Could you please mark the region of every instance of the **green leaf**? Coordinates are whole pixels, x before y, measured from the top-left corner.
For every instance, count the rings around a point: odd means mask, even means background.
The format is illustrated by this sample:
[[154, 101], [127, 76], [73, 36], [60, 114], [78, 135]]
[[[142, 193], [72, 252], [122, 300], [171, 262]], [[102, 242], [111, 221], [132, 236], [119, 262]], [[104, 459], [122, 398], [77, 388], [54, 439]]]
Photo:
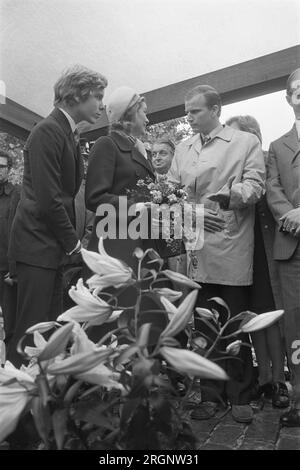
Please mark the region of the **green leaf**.
[[54, 434], [58, 450], [62, 450], [63, 449], [63, 445], [66, 437], [67, 431], [67, 420], [68, 416], [67, 411], [66, 409], [57, 409], [59, 410], [55, 410], [52, 416], [52, 419]]
[[134, 413], [141, 402], [141, 397], [138, 397], [127, 400], [124, 405], [122, 411], [120, 423], [121, 428], [123, 428], [127, 425], [131, 418], [133, 414]]
[[48, 406], [43, 406], [41, 396], [34, 396], [31, 402], [31, 409], [33, 416], [36, 428], [42, 440], [47, 444], [49, 434], [52, 428], [51, 417], [49, 411]]
[[209, 301], [213, 301], [220, 305], [224, 308], [226, 309], [227, 313], [227, 319], [229, 319], [231, 315], [231, 313], [229, 307], [225, 301], [219, 297], [214, 297], [207, 300]]
[[122, 352], [119, 356], [115, 361], [115, 365], [124, 364], [128, 360], [135, 354], [139, 351], [139, 347], [135, 344], [131, 346], [130, 346], [126, 349], [122, 351]]

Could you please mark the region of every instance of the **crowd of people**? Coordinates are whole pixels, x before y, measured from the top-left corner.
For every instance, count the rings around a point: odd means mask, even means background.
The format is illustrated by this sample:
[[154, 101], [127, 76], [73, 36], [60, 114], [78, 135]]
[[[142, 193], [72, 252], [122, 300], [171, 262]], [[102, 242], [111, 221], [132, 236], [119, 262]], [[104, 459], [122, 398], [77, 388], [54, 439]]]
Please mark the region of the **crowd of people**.
[[[107, 79], [102, 75], [81, 66], [63, 73], [54, 86], [54, 111], [32, 129], [24, 148], [24, 175], [21, 189], [9, 183], [8, 178], [12, 162], [9, 153], [0, 150], [0, 300], [4, 322], [7, 359], [17, 366], [21, 366], [22, 358], [17, 351], [18, 342], [28, 328], [36, 323], [56, 319], [71, 302], [63, 293], [76, 277], [88, 275], [82, 271], [81, 248], [97, 251], [100, 236], [99, 223], [103, 218], [98, 208], [109, 203], [117, 210], [116, 235], [104, 239], [104, 246], [109, 254], [122, 260], [135, 270], [138, 259], [132, 255], [137, 247], [144, 249], [151, 247], [160, 252], [159, 240], [125, 237], [118, 237], [119, 218], [123, 216], [120, 198], [136, 187], [138, 180], [149, 178], [154, 181], [165, 174], [169, 181], [181, 184], [188, 192], [191, 201], [204, 206], [204, 243], [201, 249], [187, 250], [185, 255], [164, 257], [170, 268], [182, 272], [201, 285], [196, 307], [217, 308], [212, 298], [219, 297], [225, 301], [233, 317], [246, 310], [261, 313], [281, 308], [285, 309], [284, 320], [249, 337], [241, 333], [242, 345], [235, 360], [227, 360], [225, 367], [230, 378], [227, 382], [201, 380], [202, 400], [191, 414], [194, 419], [210, 419], [218, 411], [219, 397], [231, 406], [233, 420], [251, 423], [254, 414], [250, 404], [254, 396], [270, 398], [275, 408], [291, 408], [280, 416], [284, 426], [300, 426], [300, 352], [300, 293], [300, 68], [292, 72], [287, 81], [286, 100], [295, 116], [295, 124], [291, 130], [271, 144], [269, 152], [263, 152], [260, 126], [253, 116], [234, 116], [224, 124], [220, 121], [222, 105], [219, 91], [208, 85], [198, 85], [185, 95], [185, 109], [188, 121], [194, 135], [177, 145], [167, 136], [160, 137], [147, 153], [143, 140], [148, 123], [146, 99], [127, 86], [118, 88], [105, 100], [110, 129], [107, 136], [98, 138], [89, 153], [87, 174], [84, 180], [77, 125], [82, 121], [94, 124], [101, 114]], [[258, 366], [258, 379], [254, 381], [251, 349], [244, 344], [253, 342]], [[210, 327], [204, 331], [195, 318], [195, 329], [213, 341], [215, 333]], [[290, 371], [293, 394], [289, 396], [284, 370], [285, 360]], [[218, 305], [221, 323], [225, 321], [225, 310]], [[147, 204], [139, 203], [138, 213], [149, 210]], [[217, 352], [211, 359], [219, 359]]]

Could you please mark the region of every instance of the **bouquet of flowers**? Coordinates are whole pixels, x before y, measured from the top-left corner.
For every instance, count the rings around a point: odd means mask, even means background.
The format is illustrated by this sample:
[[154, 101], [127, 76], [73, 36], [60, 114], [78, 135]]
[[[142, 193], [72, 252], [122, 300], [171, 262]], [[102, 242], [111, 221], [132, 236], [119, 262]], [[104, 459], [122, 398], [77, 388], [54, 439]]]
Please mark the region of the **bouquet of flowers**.
[[[164, 239], [172, 257], [184, 252], [183, 237], [182, 215], [184, 208], [184, 203], [187, 202], [188, 194], [181, 184], [175, 183], [169, 181], [166, 175], [161, 175], [155, 183], [151, 178], [142, 179], [138, 180], [136, 189], [127, 190], [127, 194], [136, 202], [141, 202], [150, 203], [152, 207], [156, 207], [158, 213], [160, 213], [160, 219], [158, 219], [152, 214], [151, 226], [159, 225], [160, 238]], [[168, 213], [168, 218], [163, 223], [164, 213]], [[165, 209], [161, 212], [159, 208]]]

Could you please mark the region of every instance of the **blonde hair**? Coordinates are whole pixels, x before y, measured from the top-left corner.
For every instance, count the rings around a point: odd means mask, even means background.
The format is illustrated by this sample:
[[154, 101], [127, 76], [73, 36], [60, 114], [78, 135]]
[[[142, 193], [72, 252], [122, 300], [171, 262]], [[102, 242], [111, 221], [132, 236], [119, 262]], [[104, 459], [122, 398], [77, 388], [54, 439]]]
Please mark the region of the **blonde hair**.
[[71, 68], [67, 69], [57, 81], [54, 86], [54, 105], [57, 105], [62, 102], [66, 102], [69, 106], [79, 101], [78, 98], [82, 102], [88, 98], [92, 92], [99, 92], [106, 88], [108, 83], [106, 77], [99, 73], [80, 65], [76, 65]]
[[237, 116], [232, 117], [226, 121], [226, 124], [230, 126], [234, 122], [238, 124], [240, 130], [243, 131], [256, 135], [262, 144], [262, 137], [260, 128], [259, 124], [255, 118], [249, 115], [245, 115], [243, 116], [239, 115], [241, 116]]
[[141, 107], [143, 102], [144, 103], [145, 103], [145, 99], [144, 97], [140, 97], [137, 102], [126, 110], [119, 120], [119, 121], [111, 123], [110, 125], [109, 132], [116, 131], [120, 131], [125, 133], [129, 135], [131, 134], [133, 117], [134, 117]]

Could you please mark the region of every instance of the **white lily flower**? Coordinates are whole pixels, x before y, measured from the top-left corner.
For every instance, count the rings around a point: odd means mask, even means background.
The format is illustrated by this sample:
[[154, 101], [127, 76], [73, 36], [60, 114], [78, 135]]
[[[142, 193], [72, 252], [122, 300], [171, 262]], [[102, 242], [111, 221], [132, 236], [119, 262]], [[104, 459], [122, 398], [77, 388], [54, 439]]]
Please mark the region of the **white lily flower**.
[[72, 287], [69, 292], [70, 297], [79, 305], [73, 307], [62, 314], [56, 319], [59, 321], [87, 322], [91, 325], [100, 325], [106, 322], [112, 314], [112, 306], [97, 296], [91, 293], [83, 284], [83, 280], [79, 279], [76, 286]]
[[78, 306], [75, 306], [65, 312], [58, 317], [58, 321], [71, 322], [77, 322], [81, 323], [83, 322], [87, 322], [91, 325], [100, 325], [106, 322], [109, 318], [111, 316], [112, 308], [110, 305], [108, 310], [106, 307], [99, 307], [98, 311], [87, 312], [86, 309]]
[[128, 279], [130, 279], [132, 274], [132, 269], [123, 262], [113, 257], [108, 255], [104, 248], [103, 243], [103, 238], [101, 237], [99, 241], [99, 253], [94, 252], [83, 249], [82, 248], [81, 252], [83, 259], [90, 269], [95, 273], [100, 275], [113, 274], [117, 275], [120, 274], [125, 273], [128, 275]]
[[78, 306], [83, 308], [89, 311], [98, 311], [100, 307], [108, 310], [112, 308], [103, 300], [97, 296], [90, 292], [88, 288], [84, 286], [82, 278], [77, 281], [76, 286], [72, 286], [69, 291], [69, 295], [72, 299]]
[[32, 394], [36, 387], [34, 382], [35, 378], [32, 367], [31, 370], [31, 376], [27, 371], [28, 368], [24, 368], [20, 370], [14, 367], [8, 360], [5, 364], [4, 368], [0, 368], [0, 420], [1, 424], [0, 429], [0, 443], [16, 428], [20, 416], [23, 411], [32, 398]]
[[94, 289], [98, 291], [99, 292], [106, 288], [107, 287], [114, 286], [112, 287], [118, 288], [122, 286], [128, 282], [131, 277], [131, 274], [129, 277], [128, 273], [121, 273], [117, 274], [110, 274], [99, 276], [101, 275], [96, 274], [87, 280], [87, 283], [90, 289]]
[[71, 355], [80, 354], [78, 353], [83, 353], [99, 349], [94, 342], [91, 341], [88, 337], [86, 333], [80, 326], [77, 322], [76, 324], [75, 322], [73, 330], [73, 335], [74, 339], [73, 344], [70, 350]]
[[0, 368], [0, 384], [1, 386], [6, 384], [6, 382], [11, 381], [9, 380], [14, 379], [21, 384], [24, 384], [24, 386], [29, 387], [33, 385], [35, 377], [27, 373], [27, 369], [23, 365], [21, 369], [17, 369], [11, 362], [7, 361], [6, 362], [3, 368]]
[[25, 354], [30, 357], [34, 358], [38, 357], [45, 347], [47, 343], [45, 339], [38, 330], [33, 330], [33, 339], [35, 346], [35, 347], [30, 346], [26, 346], [24, 350]]
[[82, 380], [89, 383], [102, 386], [109, 390], [113, 388], [118, 389], [124, 391], [123, 384], [119, 383], [120, 373], [114, 372], [104, 365], [100, 363], [99, 365], [85, 372], [76, 375], [76, 379]]
[[8, 435], [14, 431], [18, 423], [21, 414], [29, 402], [31, 401], [32, 397], [26, 389], [21, 385], [17, 383], [15, 383], [8, 385], [0, 385], [0, 419], [1, 423], [0, 430], [0, 442], [2, 442]]

